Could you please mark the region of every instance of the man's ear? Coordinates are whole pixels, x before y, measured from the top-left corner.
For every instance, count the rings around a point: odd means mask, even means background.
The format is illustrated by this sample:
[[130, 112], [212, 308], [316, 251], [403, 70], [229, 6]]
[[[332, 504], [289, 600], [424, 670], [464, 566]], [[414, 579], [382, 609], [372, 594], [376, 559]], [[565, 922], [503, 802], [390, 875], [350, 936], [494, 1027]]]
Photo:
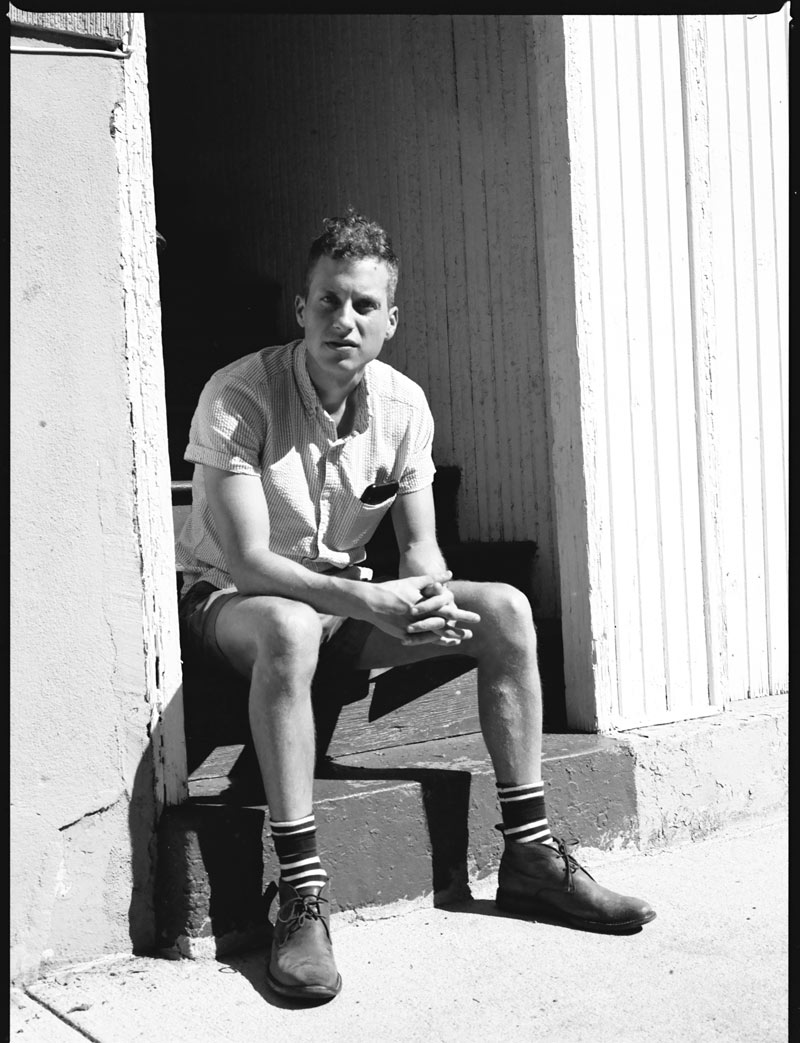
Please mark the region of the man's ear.
[[392, 306], [388, 312], [387, 330], [385, 338], [387, 340], [391, 339], [394, 335], [396, 331], [399, 319], [399, 312], [397, 306]]
[[295, 316], [298, 323], [301, 327], [304, 327], [305, 298], [299, 295], [295, 296]]

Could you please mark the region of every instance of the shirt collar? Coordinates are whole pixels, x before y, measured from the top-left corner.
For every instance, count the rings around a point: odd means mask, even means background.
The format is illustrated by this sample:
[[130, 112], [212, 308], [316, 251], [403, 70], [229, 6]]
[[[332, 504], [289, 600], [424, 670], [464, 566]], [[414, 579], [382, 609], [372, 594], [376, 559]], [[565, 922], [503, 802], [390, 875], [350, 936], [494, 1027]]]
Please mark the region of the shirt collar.
[[[299, 340], [294, 347], [294, 371], [296, 382], [303, 406], [308, 416], [314, 416], [318, 409], [322, 411], [322, 406], [314, 386], [308, 373], [306, 362], [306, 348], [304, 340]], [[355, 390], [356, 400], [356, 410], [352, 434], [359, 433], [366, 430], [372, 417], [372, 397], [370, 393], [369, 368], [369, 363], [363, 374], [361, 381]]]
[[295, 343], [293, 355], [293, 368], [296, 382], [302, 403], [307, 414], [312, 417], [320, 403], [314, 387], [307, 370], [305, 359], [306, 353], [305, 342], [301, 339]]

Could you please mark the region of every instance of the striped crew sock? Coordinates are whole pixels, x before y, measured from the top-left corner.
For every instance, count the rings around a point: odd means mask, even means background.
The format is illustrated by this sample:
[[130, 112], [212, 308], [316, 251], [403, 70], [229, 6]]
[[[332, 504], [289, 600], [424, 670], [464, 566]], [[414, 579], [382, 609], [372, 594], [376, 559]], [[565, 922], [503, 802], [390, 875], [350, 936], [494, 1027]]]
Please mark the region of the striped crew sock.
[[543, 787], [543, 782], [521, 785], [507, 785], [498, 783], [497, 787], [503, 822], [502, 831], [505, 838], [524, 843], [535, 841], [544, 843], [552, 840], [546, 814]]
[[277, 822], [270, 820], [270, 825], [274, 846], [280, 865], [280, 880], [292, 886], [301, 894], [317, 893], [327, 882], [328, 876], [321, 864], [317, 851], [315, 818], [313, 814], [304, 818], [288, 822]]

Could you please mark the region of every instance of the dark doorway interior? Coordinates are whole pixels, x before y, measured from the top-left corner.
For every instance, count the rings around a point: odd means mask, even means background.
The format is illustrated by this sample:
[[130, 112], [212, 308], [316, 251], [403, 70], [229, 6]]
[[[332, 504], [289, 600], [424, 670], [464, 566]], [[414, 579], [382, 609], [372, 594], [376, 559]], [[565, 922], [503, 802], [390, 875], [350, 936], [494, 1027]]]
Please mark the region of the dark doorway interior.
[[[173, 482], [189, 482], [193, 467], [182, 459], [200, 390], [214, 371], [252, 351], [297, 337], [291, 305], [305, 260], [294, 253], [295, 244], [308, 244], [323, 217], [355, 199], [367, 214], [406, 214], [397, 244], [403, 257], [404, 225], [413, 226], [421, 206], [422, 179], [414, 163], [430, 158], [416, 136], [427, 114], [414, 108], [370, 110], [372, 92], [360, 92], [362, 69], [343, 72], [351, 40], [339, 23], [335, 34], [326, 16], [247, 15], [192, 11], [146, 14], [151, 129], [157, 227], [164, 240], [159, 259], [170, 466]], [[411, 237], [407, 241], [405, 332], [393, 340], [389, 362], [440, 396], [440, 413], [453, 412], [466, 387], [442, 383], [428, 367], [446, 354], [442, 338], [418, 336], [423, 316], [448, 313], [440, 296], [445, 270], [428, 279], [424, 249]], [[466, 544], [460, 550], [474, 579], [492, 578], [518, 584], [534, 602], [533, 565], [535, 542]], [[538, 615], [547, 722], [560, 725], [565, 715], [560, 620], [544, 612]], [[374, 68], [383, 61], [381, 19], [368, 25]], [[439, 518], [441, 535], [458, 532], [456, 499]], [[468, 457], [460, 452], [452, 459], [437, 457], [437, 465], [452, 465], [465, 482], [470, 474]], [[387, 65], [379, 78], [385, 99], [392, 96], [394, 70]], [[435, 41], [424, 23], [423, 42], [432, 48], [450, 24], [437, 24]], [[427, 293], [437, 305], [427, 312], [413, 309]], [[307, 54], [316, 71], [313, 80], [300, 60]], [[458, 285], [458, 267], [448, 276]]]
[[219, 35], [220, 15], [147, 14], [146, 18], [155, 198], [158, 230], [164, 241], [158, 245], [170, 461], [172, 480], [190, 480], [193, 466], [183, 460], [191, 418], [203, 385], [214, 371], [252, 351], [294, 336], [293, 331], [279, 330], [278, 307], [282, 288], [248, 266], [247, 253], [239, 248], [238, 228], [241, 222], [233, 172], [237, 163], [224, 130], [235, 111], [244, 120], [242, 94], [236, 96], [234, 78], [216, 76], [198, 56], [212, 47], [219, 58], [215, 67], [236, 61], [236, 27]]

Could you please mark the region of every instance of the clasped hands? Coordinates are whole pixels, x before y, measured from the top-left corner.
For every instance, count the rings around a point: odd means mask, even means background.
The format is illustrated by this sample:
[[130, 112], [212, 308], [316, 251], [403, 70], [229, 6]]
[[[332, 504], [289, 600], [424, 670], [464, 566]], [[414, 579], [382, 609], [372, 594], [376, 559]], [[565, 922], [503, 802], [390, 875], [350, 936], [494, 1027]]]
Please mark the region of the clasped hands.
[[452, 572], [446, 571], [438, 574], [390, 581], [384, 585], [389, 587], [405, 601], [403, 628], [398, 628], [399, 619], [395, 621], [394, 631], [404, 645], [435, 644], [456, 646], [473, 637], [468, 625], [480, 622], [479, 614], [458, 607], [453, 593], [446, 584], [452, 577]]

